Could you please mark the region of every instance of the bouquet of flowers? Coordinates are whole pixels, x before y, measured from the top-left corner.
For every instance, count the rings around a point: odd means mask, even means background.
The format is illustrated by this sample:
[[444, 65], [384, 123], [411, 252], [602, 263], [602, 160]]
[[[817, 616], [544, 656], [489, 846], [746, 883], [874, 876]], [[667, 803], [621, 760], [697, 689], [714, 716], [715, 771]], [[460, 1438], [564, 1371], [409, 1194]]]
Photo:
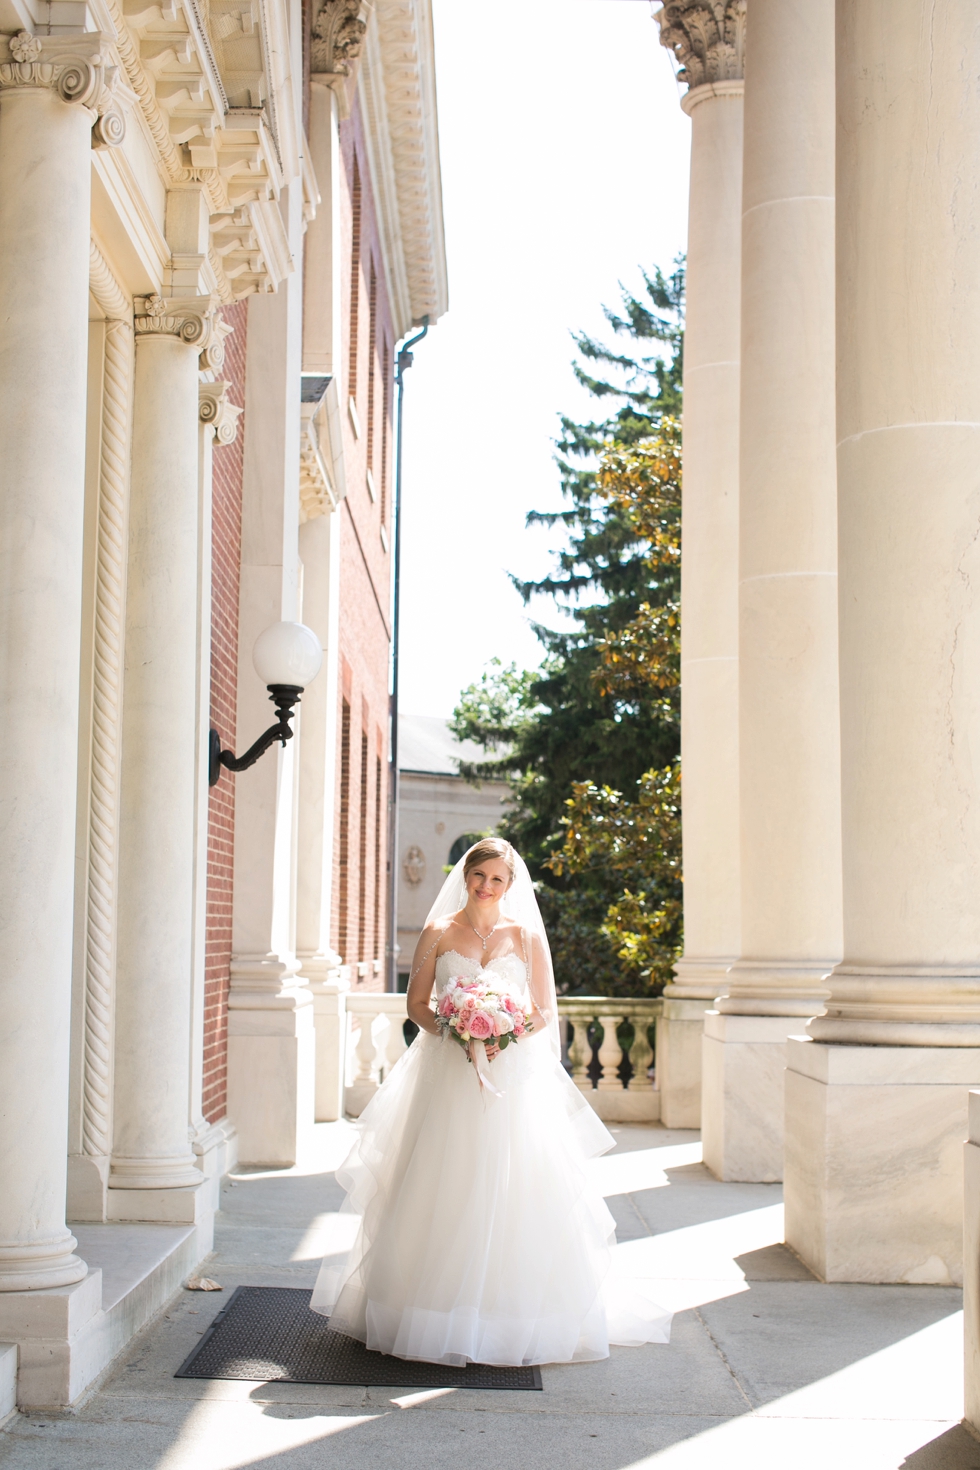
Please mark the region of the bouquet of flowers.
[[467, 1050], [473, 1061], [472, 1042], [480, 1041], [503, 1048], [533, 1031], [529, 1013], [509, 992], [497, 990], [482, 981], [472, 981], [462, 978], [451, 978], [437, 1006], [436, 1021], [442, 1031], [452, 1037]]

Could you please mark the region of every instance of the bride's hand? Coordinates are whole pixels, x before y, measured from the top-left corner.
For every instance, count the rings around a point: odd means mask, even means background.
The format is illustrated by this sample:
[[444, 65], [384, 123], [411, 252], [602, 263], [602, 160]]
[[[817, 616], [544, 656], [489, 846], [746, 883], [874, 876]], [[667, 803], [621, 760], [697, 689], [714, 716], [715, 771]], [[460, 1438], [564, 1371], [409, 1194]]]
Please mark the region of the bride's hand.
[[487, 1060], [490, 1061], [494, 1060], [500, 1051], [499, 1045], [495, 1042], [484, 1042]]

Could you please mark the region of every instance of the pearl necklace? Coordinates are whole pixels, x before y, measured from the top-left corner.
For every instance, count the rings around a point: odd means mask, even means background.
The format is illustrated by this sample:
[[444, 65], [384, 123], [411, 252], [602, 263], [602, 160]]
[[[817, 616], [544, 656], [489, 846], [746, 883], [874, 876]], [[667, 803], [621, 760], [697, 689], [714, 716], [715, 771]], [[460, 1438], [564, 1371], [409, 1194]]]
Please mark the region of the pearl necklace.
[[483, 936], [472, 921], [467, 914], [467, 919], [473, 931], [481, 941], [485, 955], [487, 946], [489, 940], [501, 922], [500, 918], [494, 925], [486, 937]]

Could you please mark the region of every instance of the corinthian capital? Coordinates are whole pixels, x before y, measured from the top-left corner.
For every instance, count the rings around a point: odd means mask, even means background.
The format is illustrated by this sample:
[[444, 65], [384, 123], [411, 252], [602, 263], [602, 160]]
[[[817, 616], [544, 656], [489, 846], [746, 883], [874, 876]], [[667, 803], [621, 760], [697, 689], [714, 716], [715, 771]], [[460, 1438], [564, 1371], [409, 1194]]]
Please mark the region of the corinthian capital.
[[215, 441], [220, 445], [227, 445], [233, 443], [237, 435], [238, 419], [244, 409], [229, 402], [227, 396], [230, 385], [226, 382], [217, 381], [199, 384], [199, 417], [201, 422], [213, 428]]
[[363, 0], [323, 0], [313, 26], [312, 55], [312, 71], [347, 77], [352, 75], [354, 64], [359, 56], [367, 25], [367, 7]]
[[660, 29], [660, 43], [673, 52], [681, 64], [677, 79], [687, 83], [690, 92], [707, 83], [742, 80], [744, 76], [744, 60], [746, 25], [746, 0], [666, 0], [655, 16]]

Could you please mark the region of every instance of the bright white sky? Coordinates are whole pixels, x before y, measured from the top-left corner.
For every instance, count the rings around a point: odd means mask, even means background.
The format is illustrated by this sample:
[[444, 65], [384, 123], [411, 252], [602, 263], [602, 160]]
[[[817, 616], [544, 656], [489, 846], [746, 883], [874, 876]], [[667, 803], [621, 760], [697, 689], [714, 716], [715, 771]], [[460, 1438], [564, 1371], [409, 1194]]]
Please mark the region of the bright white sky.
[[561, 411], [583, 419], [595, 410], [571, 374], [571, 328], [609, 336], [600, 305], [618, 306], [618, 281], [640, 287], [639, 266], [668, 268], [686, 240], [689, 121], [681, 111], [670, 58], [660, 45], [648, 0], [497, 0], [489, 6], [466, 0], [434, 0], [442, 170], [451, 308], [419, 346], [406, 381], [400, 705], [408, 713], [445, 716], [494, 655], [533, 668], [543, 654], [528, 621], [557, 622], [553, 601], [538, 598], [526, 609], [506, 575], [541, 576], [559, 533], [523, 527], [528, 509], [559, 509], [561, 500], [553, 447]]

